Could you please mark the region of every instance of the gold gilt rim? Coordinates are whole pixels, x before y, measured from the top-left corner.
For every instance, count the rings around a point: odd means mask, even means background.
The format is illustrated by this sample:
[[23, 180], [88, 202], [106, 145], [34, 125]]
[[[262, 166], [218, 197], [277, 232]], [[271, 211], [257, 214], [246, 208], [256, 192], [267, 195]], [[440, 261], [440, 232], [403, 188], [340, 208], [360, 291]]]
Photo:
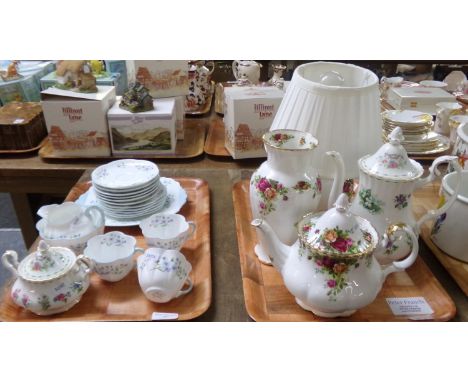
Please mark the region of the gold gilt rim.
[[[317, 147], [319, 143], [317, 139], [311, 134], [307, 132], [303, 132], [299, 130], [287, 129], [279, 129], [277, 130], [269, 131], [263, 134], [262, 139], [264, 144], [275, 149], [286, 151], [292, 151], [296, 152], [313, 150]], [[306, 135], [310, 135], [313, 141], [311, 146], [310, 147], [298, 148], [290, 149], [292, 148], [285, 148], [277, 146], [274, 145], [267, 141], [266, 136], [275, 132], [278, 133], [287, 132], [296, 133], [300, 133]]]
[[[311, 218], [320, 216], [326, 212], [310, 213], [304, 215], [297, 225], [297, 229], [300, 242], [303, 246], [313, 251], [314, 251], [314, 256], [317, 256], [321, 258], [326, 257], [331, 258], [335, 260], [344, 260], [357, 259], [364, 258], [370, 255], [375, 249], [377, 247], [378, 241], [374, 241], [365, 251], [355, 253], [343, 254], [332, 252], [326, 252], [308, 243], [304, 234], [300, 229], [301, 223], [307, 218]], [[356, 216], [359, 222], [363, 222], [364, 221], [368, 223], [370, 227], [374, 230], [377, 237], [378, 238], [377, 232], [370, 222], [360, 216]]]

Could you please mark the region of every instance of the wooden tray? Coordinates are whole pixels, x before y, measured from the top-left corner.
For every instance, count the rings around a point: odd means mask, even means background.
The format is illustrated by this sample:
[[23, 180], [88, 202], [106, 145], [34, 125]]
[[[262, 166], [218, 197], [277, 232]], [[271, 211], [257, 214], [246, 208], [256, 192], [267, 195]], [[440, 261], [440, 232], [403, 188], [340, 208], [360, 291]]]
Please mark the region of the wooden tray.
[[[203, 154], [205, 135], [205, 127], [201, 125], [193, 125], [188, 128], [186, 124], [185, 129], [185, 134], [184, 139], [177, 142], [175, 154], [163, 154], [139, 155], [135, 154], [123, 155], [118, 154], [118, 155], [112, 157], [113, 159], [118, 158], [149, 158], [172, 159], [192, 158]], [[47, 138], [45, 145], [39, 150], [39, 156], [44, 159], [83, 159], [79, 157], [63, 156], [56, 153], [51, 143]], [[85, 159], [103, 159], [103, 157], [85, 157]]]
[[[164, 304], [154, 303], [146, 299], [139, 286], [136, 268], [121, 281], [113, 283], [101, 280], [97, 274], [91, 274], [91, 285], [78, 304], [68, 311], [57, 315], [41, 317], [27, 311], [17, 306], [12, 300], [10, 294], [11, 285], [6, 285], [0, 305], [0, 321], [151, 321], [152, 312], [169, 313], [178, 313], [178, 320], [188, 320], [193, 319], [203, 314], [211, 304], [211, 283], [210, 232], [210, 205], [208, 184], [204, 180], [192, 178], [173, 178], [179, 181], [188, 194], [188, 200], [179, 213], [198, 224], [195, 234], [182, 248], [182, 252], [193, 266], [191, 276], [193, 283], [193, 290], [188, 294]], [[120, 231], [136, 237], [138, 246], [143, 248], [147, 247], [139, 227], [121, 227]], [[79, 183], [70, 192], [66, 200], [74, 201], [90, 187], [91, 183]], [[114, 230], [116, 228], [106, 228], [106, 232]]]
[[231, 157], [230, 153], [229, 153], [225, 147], [225, 130], [223, 120], [220, 118], [214, 118], [211, 122], [209, 128], [204, 148], [204, 150], [207, 154], [215, 156], [227, 157]]
[[[390, 275], [387, 279], [382, 290], [374, 302], [347, 318], [333, 319], [324, 319], [304, 310], [297, 305], [293, 296], [287, 291], [279, 274], [273, 267], [261, 264], [254, 252], [254, 247], [257, 240], [254, 228], [250, 226], [251, 216], [249, 197], [249, 180], [243, 180], [235, 184], [233, 188], [233, 195], [244, 295], [247, 311], [251, 318], [257, 321], [389, 321], [428, 320], [447, 321], [454, 317], [456, 310], [454, 303], [444, 290], [422, 259], [419, 256], [414, 265], [405, 271]], [[435, 312], [430, 316], [394, 316], [387, 304], [385, 299], [391, 297], [423, 297]]]
[[34, 147], [29, 149], [13, 150], [0, 150], [0, 154], [21, 154], [30, 153], [34, 152], [38, 150], [48, 142], [48, 138], [46, 136], [38, 145]]
[[[468, 264], [452, 257], [441, 250], [434, 244], [430, 237], [431, 230], [433, 225], [433, 220], [425, 223], [421, 229], [421, 237], [441, 264], [453, 278], [466, 295], [468, 297]], [[414, 193], [413, 198], [413, 209], [417, 217], [421, 216], [430, 209], [434, 209], [438, 204], [439, 196], [440, 182], [435, 182], [425, 186]]]

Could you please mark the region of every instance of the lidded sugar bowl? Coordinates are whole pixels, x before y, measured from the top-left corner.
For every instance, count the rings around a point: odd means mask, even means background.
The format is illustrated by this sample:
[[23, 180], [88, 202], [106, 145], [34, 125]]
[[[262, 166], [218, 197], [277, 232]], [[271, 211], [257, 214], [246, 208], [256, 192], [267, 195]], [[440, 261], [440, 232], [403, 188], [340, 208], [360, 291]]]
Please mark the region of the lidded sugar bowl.
[[41, 240], [37, 250], [18, 263], [18, 255], [15, 251], [9, 250], [2, 255], [2, 263], [16, 278], [11, 291], [11, 297], [17, 305], [39, 315], [49, 315], [67, 311], [80, 301], [81, 297], [89, 287], [90, 281], [90, 275], [93, 265], [90, 259], [82, 255], [77, 257], [70, 249], [62, 247], [50, 247], [45, 241]]
[[[387, 232], [382, 239], [369, 221], [350, 212], [347, 194], [342, 193], [338, 198], [334, 207], [325, 212], [306, 215], [298, 224], [298, 240], [290, 247], [281, 242], [269, 224], [261, 219], [256, 219], [251, 222], [266, 245], [273, 265], [280, 273], [286, 287], [303, 309], [311, 311], [318, 316], [329, 317], [349, 316], [357, 310], [373, 302], [382, 287], [384, 281], [389, 274], [406, 269], [415, 262], [419, 249], [418, 241], [412, 229], [407, 226], [390, 225]], [[375, 258], [376, 254], [385, 250], [388, 241], [393, 239], [393, 234], [404, 230], [411, 239], [412, 249], [411, 254], [405, 259], [382, 267]]]

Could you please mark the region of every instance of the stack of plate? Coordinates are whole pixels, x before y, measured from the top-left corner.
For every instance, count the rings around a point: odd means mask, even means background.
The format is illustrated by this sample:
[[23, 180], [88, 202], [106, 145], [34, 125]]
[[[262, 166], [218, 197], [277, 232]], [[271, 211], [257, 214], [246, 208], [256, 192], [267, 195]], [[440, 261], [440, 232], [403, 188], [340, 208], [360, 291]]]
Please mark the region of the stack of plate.
[[418, 154], [422, 155], [440, 153], [450, 148], [450, 142], [448, 138], [433, 131], [434, 122], [432, 116], [429, 114], [413, 110], [387, 110], [382, 113], [382, 125], [383, 141], [388, 142], [388, 135], [396, 126], [400, 127], [405, 138], [402, 144], [409, 154]]
[[167, 188], [161, 183], [158, 168], [154, 163], [144, 160], [125, 159], [111, 162], [95, 169], [91, 175], [93, 186], [99, 205], [103, 209], [106, 216], [118, 220], [136, 220], [153, 214], [162, 210], [165, 204], [167, 195]]

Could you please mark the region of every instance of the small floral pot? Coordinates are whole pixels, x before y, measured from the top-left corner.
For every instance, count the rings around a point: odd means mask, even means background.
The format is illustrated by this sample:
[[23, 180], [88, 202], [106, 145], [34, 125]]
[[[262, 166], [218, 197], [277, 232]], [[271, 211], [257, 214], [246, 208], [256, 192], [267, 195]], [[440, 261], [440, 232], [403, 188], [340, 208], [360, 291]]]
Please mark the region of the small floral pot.
[[155, 214], [141, 221], [140, 227], [147, 243], [151, 247], [179, 250], [184, 244], [194, 233], [197, 225], [191, 221], [186, 221], [184, 216], [177, 214]]
[[[186, 259], [184, 255], [177, 250], [166, 250], [159, 248], [150, 248], [145, 251], [144, 255], [139, 257], [137, 260], [138, 278], [140, 286], [146, 297], [153, 302], [161, 303], [165, 303], [188, 293], [192, 290], [193, 284], [189, 276], [192, 269], [191, 265]], [[183, 288], [187, 283], [187, 288]]]
[[86, 248], [84, 252], [86, 256], [93, 260], [95, 272], [99, 275], [101, 279], [112, 282], [120, 281], [129, 274], [134, 267], [133, 255], [137, 252], [143, 252], [143, 250], [135, 247], [136, 241], [134, 237], [126, 235], [117, 231], [113, 231], [103, 235], [98, 235], [89, 240]]
[[468, 169], [468, 123], [463, 123], [458, 126], [457, 130], [457, 135], [453, 149], [453, 155], [457, 155], [460, 166], [464, 169]]

